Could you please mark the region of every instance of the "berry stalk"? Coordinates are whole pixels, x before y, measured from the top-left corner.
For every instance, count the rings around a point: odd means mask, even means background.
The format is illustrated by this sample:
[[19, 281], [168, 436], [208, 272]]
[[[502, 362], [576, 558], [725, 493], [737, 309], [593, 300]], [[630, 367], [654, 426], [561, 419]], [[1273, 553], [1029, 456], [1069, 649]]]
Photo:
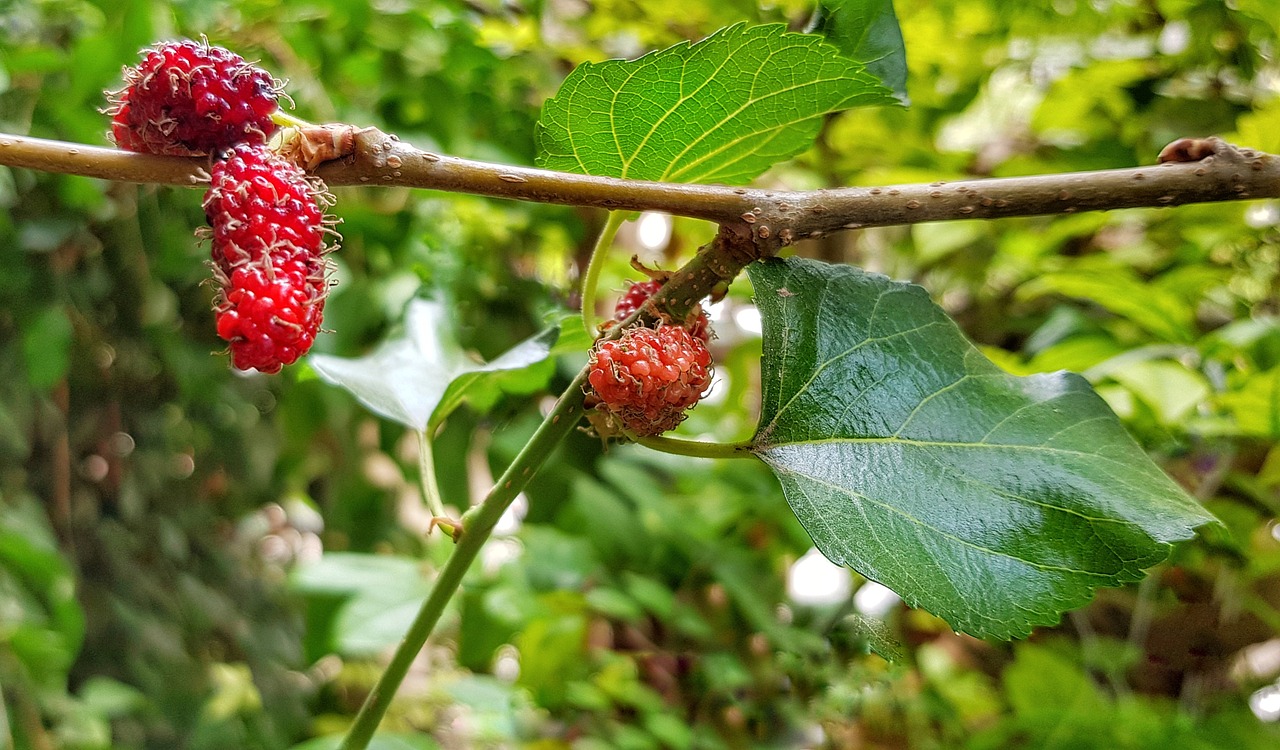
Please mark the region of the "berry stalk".
[[625, 218], [625, 213], [621, 211], [611, 211], [597, 238], [581, 285], [581, 309], [583, 324], [589, 336], [595, 336], [598, 322], [596, 318], [596, 304], [599, 281], [605, 256]]
[[725, 459], [755, 458], [750, 441], [727, 443], [706, 442], [661, 436], [642, 436], [636, 435], [634, 439], [636, 443], [652, 450], [671, 454], [698, 458]]

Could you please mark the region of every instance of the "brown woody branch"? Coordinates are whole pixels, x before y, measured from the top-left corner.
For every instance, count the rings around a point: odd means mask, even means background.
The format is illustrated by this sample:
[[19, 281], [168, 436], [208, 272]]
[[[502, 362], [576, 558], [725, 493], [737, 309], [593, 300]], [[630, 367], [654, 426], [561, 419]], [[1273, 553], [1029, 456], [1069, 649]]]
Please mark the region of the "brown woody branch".
[[[717, 238], [676, 274], [638, 315], [652, 319], [655, 309], [675, 318], [683, 317], [697, 301], [731, 281], [744, 266], [794, 241], [848, 229], [962, 219], [984, 219], [1259, 198], [1280, 198], [1280, 157], [1233, 146], [1219, 139], [1180, 139], [1163, 151], [1160, 165], [1140, 168], [864, 188], [847, 188], [800, 192], [624, 180], [485, 163], [420, 150], [376, 129], [337, 125], [316, 128], [316, 143], [325, 147], [319, 156], [309, 148], [299, 148], [308, 166], [329, 158], [314, 171], [331, 185], [407, 186], [522, 200], [620, 210], [654, 210], [713, 221], [722, 226]], [[114, 180], [194, 186], [207, 182], [208, 160], [155, 156], [33, 138], [0, 134], [0, 164]]]
[[[801, 192], [625, 180], [478, 162], [421, 150], [376, 129], [329, 126], [346, 134], [339, 158], [323, 163], [315, 172], [333, 186], [352, 185], [406, 186], [532, 201], [618, 210], [654, 210], [713, 221], [731, 230], [737, 247], [748, 235], [760, 258], [793, 241], [847, 229], [961, 219], [985, 219], [1138, 207], [1161, 207], [1192, 203], [1280, 197], [1280, 157], [1233, 146], [1215, 138], [1177, 141], [1162, 156], [1168, 162], [1140, 168], [864, 188], [847, 188]], [[194, 186], [206, 181], [207, 160], [152, 156], [77, 144], [0, 134], [0, 164], [114, 180]]]

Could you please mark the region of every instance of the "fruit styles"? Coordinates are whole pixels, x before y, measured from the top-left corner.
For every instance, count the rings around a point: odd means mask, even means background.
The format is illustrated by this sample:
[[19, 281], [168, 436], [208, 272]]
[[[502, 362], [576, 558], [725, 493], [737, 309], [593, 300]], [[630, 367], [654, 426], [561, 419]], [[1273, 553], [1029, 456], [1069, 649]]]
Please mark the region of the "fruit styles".
[[[592, 422], [601, 436], [610, 437], [621, 431], [641, 437], [656, 435], [674, 428], [684, 420], [688, 411], [703, 397], [711, 382], [711, 357], [707, 344], [710, 335], [709, 318], [697, 307], [686, 324], [661, 323], [655, 327], [632, 326], [615, 339], [599, 341], [590, 354], [587, 404], [595, 407]], [[659, 273], [654, 279], [631, 284], [616, 303], [613, 319], [615, 324], [627, 319], [661, 288], [664, 280]]]
[[323, 215], [331, 200], [322, 183], [266, 146], [274, 131], [281, 86], [267, 72], [223, 48], [189, 40], [160, 44], [143, 52], [142, 63], [124, 72], [125, 87], [110, 94], [111, 138], [125, 150], [164, 155], [210, 157], [210, 186], [203, 203], [209, 226], [213, 274], [218, 288], [214, 304], [217, 334], [228, 342], [233, 366], [273, 373], [307, 353], [319, 331], [328, 288], [325, 237], [334, 222]]
[[276, 128], [271, 116], [278, 108], [280, 85], [265, 71], [234, 53], [201, 40], [163, 43], [145, 51], [141, 64], [124, 70], [125, 87], [108, 95], [113, 105], [105, 111], [112, 117], [111, 137], [120, 148], [138, 152], [180, 156], [208, 155], [240, 143], [263, 144]]
[[210, 187], [203, 202], [212, 240], [212, 262], [219, 291], [215, 304], [218, 335], [228, 341], [234, 366], [273, 374], [309, 350], [319, 330], [328, 289], [325, 235], [329, 228], [320, 203], [326, 200], [322, 187], [299, 168], [262, 146], [241, 145], [223, 153], [212, 165]]

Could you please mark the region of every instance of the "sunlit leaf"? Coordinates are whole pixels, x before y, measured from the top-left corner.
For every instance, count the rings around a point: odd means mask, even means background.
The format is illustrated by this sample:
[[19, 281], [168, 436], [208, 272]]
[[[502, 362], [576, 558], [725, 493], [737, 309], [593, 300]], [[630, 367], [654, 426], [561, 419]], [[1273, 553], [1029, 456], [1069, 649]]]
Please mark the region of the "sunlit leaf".
[[1045, 274], [1019, 288], [1019, 297], [1032, 298], [1054, 293], [1088, 300], [1139, 326], [1160, 340], [1176, 342], [1191, 340], [1195, 312], [1193, 304], [1180, 295], [1143, 282], [1131, 271], [1123, 267], [1104, 268], [1090, 267], [1077, 270]]
[[980, 354], [921, 288], [845, 267], [792, 258], [756, 264], [749, 269], [764, 323], [763, 406], [754, 452], [774, 470], [793, 509], [824, 555], [896, 590], [909, 603], [936, 613], [956, 628], [979, 636], [1018, 637], [1087, 601], [1095, 589], [1137, 580], [1167, 556], [1171, 545], [1213, 518], [1151, 462], [1083, 378], [1067, 373], [1018, 377], [1005, 373]]
[[473, 360], [453, 338], [446, 308], [441, 303], [415, 299], [408, 308], [403, 335], [383, 343], [372, 355], [359, 358], [346, 358], [321, 354], [312, 355], [308, 361], [321, 379], [352, 392], [367, 408], [380, 415], [421, 432], [438, 423], [466, 399], [468, 390], [494, 374], [522, 369], [545, 360], [549, 355], [558, 335], [558, 329], [549, 329], [529, 339], [487, 364]]
[[861, 63], [846, 58], [819, 36], [790, 33], [781, 25], [749, 26], [739, 24], [722, 30], [695, 44], [682, 44], [630, 61], [614, 60], [580, 65], [567, 77], [556, 96], [545, 103], [538, 128], [539, 165], [548, 169], [596, 175], [680, 182], [744, 183], [811, 145], [825, 115], [853, 107], [895, 103], [895, 99]]
[[1229, 409], [1242, 433], [1275, 439], [1280, 439], [1280, 366], [1265, 372], [1255, 374], [1249, 377], [1239, 389], [1222, 395], [1220, 400]]
[[339, 653], [349, 656], [373, 656], [392, 646], [403, 637], [430, 589], [429, 581], [419, 561], [404, 557], [330, 551], [317, 561], [299, 566], [290, 577], [290, 588], [304, 596], [343, 599], [332, 625], [332, 647]]
[[1204, 376], [1175, 361], [1163, 360], [1145, 360], [1126, 363], [1110, 372], [1110, 377], [1124, 386], [1148, 405], [1162, 424], [1174, 425], [1186, 419], [1198, 406], [1209, 398], [1212, 392], [1211, 386]]
[[819, 17], [813, 31], [827, 37], [845, 56], [865, 64], [868, 71], [894, 92], [903, 103], [907, 103], [907, 69], [905, 45], [892, 0], [823, 0], [819, 6]]

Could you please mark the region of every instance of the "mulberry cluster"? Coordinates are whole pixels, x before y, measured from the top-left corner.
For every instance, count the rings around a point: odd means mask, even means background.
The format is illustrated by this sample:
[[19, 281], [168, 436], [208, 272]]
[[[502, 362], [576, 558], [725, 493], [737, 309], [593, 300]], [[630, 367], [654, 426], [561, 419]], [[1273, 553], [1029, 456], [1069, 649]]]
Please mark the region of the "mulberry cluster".
[[142, 63], [125, 71], [125, 88], [111, 94], [112, 138], [122, 149], [155, 154], [211, 157], [211, 184], [203, 203], [210, 230], [214, 278], [219, 287], [215, 302], [216, 331], [228, 343], [234, 367], [275, 373], [307, 352], [318, 334], [328, 289], [325, 235], [331, 231], [323, 211], [329, 200], [323, 184], [265, 146], [276, 126], [271, 117], [278, 110], [279, 84], [266, 72], [228, 50], [203, 42], [179, 41], [144, 50]]
[[686, 416], [686, 411], [697, 403], [709, 387], [711, 378], [711, 355], [705, 344], [684, 327], [676, 325], [660, 325], [656, 328], [637, 327], [626, 330], [619, 339], [602, 341], [590, 354], [588, 383], [598, 400], [597, 409], [603, 409], [619, 420], [626, 429], [640, 436], [656, 435], [676, 427]]
[[182, 156], [208, 155], [239, 143], [264, 144], [275, 128], [271, 117], [278, 107], [279, 84], [265, 71], [224, 48], [190, 40], [159, 45], [145, 52], [142, 63], [125, 71], [125, 88], [110, 94], [113, 105], [107, 112], [112, 116], [111, 138], [122, 148], [138, 152]]
[[[590, 353], [588, 381], [588, 401], [608, 419], [616, 420], [626, 430], [639, 436], [652, 436], [675, 428], [709, 388], [711, 380], [711, 355], [707, 345], [710, 333], [708, 315], [699, 310], [688, 325], [661, 324], [653, 328], [639, 326], [627, 329], [617, 339], [601, 341]], [[655, 279], [633, 284], [620, 298], [615, 308], [614, 321], [625, 320], [662, 286], [663, 281]]]
[[321, 203], [324, 193], [301, 169], [262, 146], [239, 145], [214, 162], [204, 206], [212, 237], [212, 260], [220, 289], [215, 304], [218, 335], [228, 341], [234, 366], [273, 374], [308, 352], [319, 330], [328, 289], [324, 236], [327, 229]]
[[[614, 315], [615, 322], [623, 321], [641, 307], [665, 283], [663, 279], [656, 278], [648, 281], [632, 283], [616, 303]], [[710, 334], [710, 322], [708, 316], [699, 306], [688, 327], [691, 333], [705, 343], [709, 342]]]

